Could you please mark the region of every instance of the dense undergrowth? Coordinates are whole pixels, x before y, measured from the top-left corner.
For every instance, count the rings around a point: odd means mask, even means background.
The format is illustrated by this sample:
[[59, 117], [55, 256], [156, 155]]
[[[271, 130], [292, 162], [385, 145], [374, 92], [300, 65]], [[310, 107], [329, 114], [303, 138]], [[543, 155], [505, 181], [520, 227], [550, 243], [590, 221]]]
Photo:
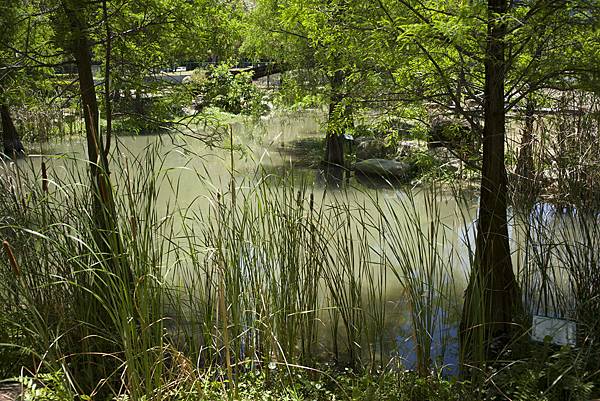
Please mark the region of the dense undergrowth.
[[[113, 160], [113, 181], [117, 200], [122, 253], [104, 254], [95, 231], [84, 167], [68, 160], [42, 177], [38, 164], [4, 164], [0, 178], [0, 231], [4, 246], [0, 263], [0, 291], [5, 299], [0, 312], [0, 375], [5, 378], [21, 376], [33, 399], [109, 398], [130, 399], [388, 399], [392, 400], [505, 399], [588, 400], [598, 379], [596, 300], [597, 214], [540, 214], [531, 210], [522, 224], [515, 218], [514, 231], [519, 277], [528, 311], [578, 320], [580, 327], [578, 347], [558, 347], [530, 342], [527, 332], [468, 381], [450, 377], [458, 361], [456, 332], [466, 272], [472, 256], [468, 197], [431, 187], [416, 193], [399, 190], [391, 197], [374, 194], [357, 202], [340, 189], [315, 198], [312, 188], [289, 177], [257, 175], [254, 179], [228, 183], [187, 206], [174, 203], [181, 188], [178, 173], [152, 148], [142, 155], [121, 154]], [[412, 362], [399, 352], [399, 341], [408, 344]], [[451, 215], [441, 214], [441, 203], [454, 203]], [[166, 202], [158, 194], [166, 187], [175, 195]], [[205, 177], [197, 171], [198, 185], [208, 185]], [[127, 266], [127, 278], [113, 266]], [[528, 328], [528, 317], [517, 323]]]

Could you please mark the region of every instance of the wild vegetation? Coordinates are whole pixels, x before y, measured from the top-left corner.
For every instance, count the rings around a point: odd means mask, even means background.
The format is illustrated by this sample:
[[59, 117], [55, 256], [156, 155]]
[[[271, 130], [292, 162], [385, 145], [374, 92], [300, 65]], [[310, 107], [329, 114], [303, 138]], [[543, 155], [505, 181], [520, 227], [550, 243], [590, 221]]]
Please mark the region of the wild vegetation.
[[[101, 399], [190, 399], [591, 400], [600, 394], [599, 248], [600, 108], [600, 5], [596, 0], [447, 2], [431, 0], [255, 0], [136, 0], [19, 0], [0, 3], [0, 110], [3, 152], [0, 175], [0, 376], [23, 398], [38, 400]], [[284, 119], [294, 113], [311, 117], [319, 133], [287, 139]], [[81, 141], [85, 152], [74, 155], [51, 153], [60, 141]], [[266, 127], [279, 120], [275, 135]], [[144, 150], [128, 145], [144, 140]], [[209, 159], [222, 159], [218, 171]], [[275, 152], [284, 162], [272, 163]]]

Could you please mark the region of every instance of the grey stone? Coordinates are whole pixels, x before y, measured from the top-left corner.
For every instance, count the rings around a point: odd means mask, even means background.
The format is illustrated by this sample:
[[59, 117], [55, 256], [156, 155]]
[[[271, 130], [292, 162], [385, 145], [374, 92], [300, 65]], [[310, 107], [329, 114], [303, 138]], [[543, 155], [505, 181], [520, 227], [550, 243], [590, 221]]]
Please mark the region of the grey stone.
[[364, 160], [376, 158], [384, 158], [388, 156], [390, 152], [390, 150], [386, 145], [383, 140], [377, 138], [361, 137], [357, 137], [354, 141], [356, 144], [356, 158], [359, 160]]
[[385, 159], [368, 159], [355, 163], [354, 168], [355, 172], [367, 175], [373, 175], [385, 177], [394, 177], [402, 179], [410, 179], [412, 175], [414, 168], [411, 164], [405, 162]]

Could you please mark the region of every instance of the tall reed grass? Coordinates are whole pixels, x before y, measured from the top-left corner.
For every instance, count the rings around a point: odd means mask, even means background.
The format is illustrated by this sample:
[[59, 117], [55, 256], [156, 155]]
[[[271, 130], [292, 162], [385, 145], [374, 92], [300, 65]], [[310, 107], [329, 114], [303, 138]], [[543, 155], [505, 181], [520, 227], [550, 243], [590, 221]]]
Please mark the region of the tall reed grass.
[[[20, 349], [13, 366], [26, 366], [31, 374], [61, 371], [72, 394], [126, 394], [133, 399], [164, 399], [183, 388], [194, 388], [203, 377], [221, 377], [234, 395], [236, 379], [247, 371], [283, 372], [320, 370], [325, 361], [357, 370], [377, 371], [402, 363], [397, 351], [401, 327], [411, 327], [406, 337], [414, 347], [417, 371], [422, 375], [446, 370], [444, 354], [456, 346], [456, 328], [462, 300], [461, 291], [469, 264], [468, 235], [460, 236], [470, 219], [463, 200], [434, 186], [417, 192], [396, 190], [356, 197], [342, 189], [323, 193], [291, 176], [256, 174], [254, 178], [238, 179], [231, 165], [231, 180], [220, 187], [199, 170], [169, 166], [157, 146], [150, 146], [142, 155], [120, 152], [112, 161], [122, 255], [106, 255], [95, 241], [95, 225], [90, 211], [88, 180], [81, 161], [64, 160], [47, 170], [47, 188], [33, 158], [27, 165], [4, 164], [0, 176], [0, 233], [5, 244], [0, 263], [0, 291], [6, 300], [1, 307], [3, 352]], [[575, 218], [578, 234], [563, 238], [563, 246], [552, 248], [568, 273], [565, 285], [590, 303], [577, 304], [578, 318], [596, 300], [587, 277], [594, 274], [597, 233], [592, 225], [584, 233]], [[550, 267], [544, 265], [543, 249], [533, 245], [537, 240], [529, 236], [524, 270], [519, 274], [529, 300], [547, 288], [556, 300], [562, 299], [550, 284]], [[215, 187], [209, 196], [184, 205], [177, 203], [183, 172], [197, 175], [197, 184]], [[116, 256], [133, 278], [134, 287], [110, 267]], [[441, 206], [445, 199], [455, 205], [447, 216]]]
[[600, 255], [600, 233], [598, 212], [585, 207], [573, 208], [566, 208], [540, 203], [532, 210], [517, 213], [518, 223], [515, 228], [523, 238], [520, 256], [522, 268], [519, 275], [524, 293], [524, 299], [531, 315], [539, 315], [560, 318], [577, 322], [578, 328], [577, 339], [578, 345], [591, 351], [592, 344], [597, 344], [600, 333], [600, 323], [598, 319], [600, 308], [598, 266]]

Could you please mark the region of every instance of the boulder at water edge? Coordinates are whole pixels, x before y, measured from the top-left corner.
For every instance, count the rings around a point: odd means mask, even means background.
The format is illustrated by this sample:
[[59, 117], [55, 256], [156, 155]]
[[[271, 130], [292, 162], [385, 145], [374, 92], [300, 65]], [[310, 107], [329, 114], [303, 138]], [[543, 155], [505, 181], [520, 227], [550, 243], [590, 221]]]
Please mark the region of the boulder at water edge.
[[393, 177], [404, 180], [407, 180], [411, 178], [414, 170], [412, 165], [406, 162], [383, 159], [368, 159], [355, 163], [354, 168], [355, 172], [366, 175], [372, 175], [384, 177]]
[[356, 145], [356, 156], [357, 160], [365, 160], [377, 158], [383, 158], [388, 156], [392, 153], [392, 149], [387, 147], [385, 143], [381, 138], [369, 137], [358, 137], [353, 140]]

